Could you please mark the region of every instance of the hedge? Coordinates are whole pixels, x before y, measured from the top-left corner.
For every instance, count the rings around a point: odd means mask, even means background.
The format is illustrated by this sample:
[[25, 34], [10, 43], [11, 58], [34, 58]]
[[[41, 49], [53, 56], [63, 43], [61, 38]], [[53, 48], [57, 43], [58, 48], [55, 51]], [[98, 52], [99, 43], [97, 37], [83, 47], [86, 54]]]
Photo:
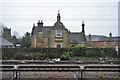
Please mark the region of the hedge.
[[77, 56], [78, 57], [111, 57], [115, 58], [118, 56], [116, 55], [117, 53], [114, 48], [88, 48], [82, 47], [80, 48], [39, 48], [41, 49], [35, 48], [2, 48], [2, 58], [5, 59], [21, 59], [19, 60], [25, 59], [29, 59], [27, 60], [31, 59], [29, 60], [34, 59], [41, 60], [46, 59], [61, 58], [65, 57], [66, 55], [69, 56], [70, 54], [70, 58], [68, 56], [67, 58], [69, 59], [73, 57]]

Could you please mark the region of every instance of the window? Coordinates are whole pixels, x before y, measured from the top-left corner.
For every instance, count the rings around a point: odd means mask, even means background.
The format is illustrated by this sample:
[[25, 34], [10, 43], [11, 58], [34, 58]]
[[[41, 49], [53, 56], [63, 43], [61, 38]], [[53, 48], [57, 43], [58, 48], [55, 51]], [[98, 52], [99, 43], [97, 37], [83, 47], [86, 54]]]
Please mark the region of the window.
[[56, 30], [55, 33], [56, 37], [62, 37], [62, 30]]
[[116, 42], [112, 42], [112, 43], [114, 46], [118, 44]]
[[58, 43], [57, 48], [61, 48], [61, 44], [60, 46]]
[[103, 45], [106, 46], [107, 46], [107, 42], [103, 42]]
[[58, 43], [56, 44], [56, 48], [62, 48], [62, 44]]

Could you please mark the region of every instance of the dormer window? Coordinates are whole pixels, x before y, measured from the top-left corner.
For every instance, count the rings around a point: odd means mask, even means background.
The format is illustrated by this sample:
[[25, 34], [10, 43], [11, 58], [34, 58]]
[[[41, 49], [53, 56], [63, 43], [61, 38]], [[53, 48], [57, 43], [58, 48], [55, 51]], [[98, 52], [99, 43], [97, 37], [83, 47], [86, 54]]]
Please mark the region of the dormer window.
[[56, 37], [62, 37], [62, 30], [55, 30], [55, 33]]

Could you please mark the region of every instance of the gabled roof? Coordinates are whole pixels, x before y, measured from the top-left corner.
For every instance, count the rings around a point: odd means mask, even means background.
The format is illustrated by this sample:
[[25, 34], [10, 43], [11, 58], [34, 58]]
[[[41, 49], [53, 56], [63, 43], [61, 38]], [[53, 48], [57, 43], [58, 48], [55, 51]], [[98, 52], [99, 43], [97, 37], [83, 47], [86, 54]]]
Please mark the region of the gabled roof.
[[[120, 41], [120, 37], [113, 37], [112, 36], [111, 41]], [[108, 37], [104, 38], [100, 38], [99, 41], [110, 41], [110, 38]]]
[[99, 39], [107, 38], [107, 36], [97, 35], [92, 35], [91, 38], [92, 36], [92, 41], [99, 41]]
[[34, 36], [36, 36], [38, 31], [38, 27], [36, 26], [34, 26], [32, 30], [32, 31], [31, 35]]
[[[110, 41], [110, 38], [106, 36], [96, 35], [91, 35], [91, 41]], [[112, 36], [111, 41], [120, 41], [120, 37], [113, 37]], [[89, 36], [86, 36], [87, 41], [89, 41]]]
[[4, 38], [0, 36], [0, 46], [13, 46], [13, 44]]
[[70, 33], [70, 43], [84, 43], [85, 42], [85, 38], [82, 33], [78, 32], [80, 33]]
[[42, 31], [45, 37], [46, 36], [48, 35], [50, 30], [52, 27], [50, 26], [44, 26]]
[[86, 36], [87, 41], [89, 41], [89, 40], [91, 36], [91, 41], [98, 41], [103, 38], [107, 38], [107, 36], [97, 35], [93, 35], [89, 36]]
[[[43, 31], [44, 36], [48, 35], [48, 33], [52, 27], [50, 26], [43, 26], [42, 33]], [[34, 26], [32, 32], [32, 36], [37, 36], [37, 34], [39, 31], [39, 30], [38, 26]]]
[[116, 37], [112, 37], [112, 40], [115, 41], [120, 41], [120, 36]]

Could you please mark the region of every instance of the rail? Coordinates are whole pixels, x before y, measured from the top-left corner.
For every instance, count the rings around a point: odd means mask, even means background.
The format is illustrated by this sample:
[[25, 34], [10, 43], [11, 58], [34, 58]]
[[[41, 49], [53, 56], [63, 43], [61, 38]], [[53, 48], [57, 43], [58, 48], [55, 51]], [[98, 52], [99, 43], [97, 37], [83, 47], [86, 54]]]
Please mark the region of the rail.
[[[87, 73], [87, 76], [90, 71], [92, 73], [97, 72], [95, 73], [100, 72], [109, 72], [107, 73], [111, 72], [114, 73], [112, 72], [116, 73], [120, 72], [120, 66], [17, 66], [17, 68], [13, 66], [0, 66], [2, 72], [13, 72], [13, 77], [12, 78], [16, 80], [19, 79], [20, 79], [20, 75], [17, 74], [20, 74], [22, 72], [78, 72], [78, 76], [79, 74], [78, 78], [80, 78], [82, 80], [86, 78], [86, 76], [85, 76]], [[119, 75], [120, 74], [116, 74], [117, 78]], [[101, 69], [98, 69], [99, 68]]]
[[4, 60], [0, 63], [5, 64], [112, 64], [110, 63], [115, 64], [120, 64], [120, 61], [118, 60], [103, 60], [89, 61], [56, 61], [50, 60], [52, 61], [48, 60], [46, 61], [40, 60]]

